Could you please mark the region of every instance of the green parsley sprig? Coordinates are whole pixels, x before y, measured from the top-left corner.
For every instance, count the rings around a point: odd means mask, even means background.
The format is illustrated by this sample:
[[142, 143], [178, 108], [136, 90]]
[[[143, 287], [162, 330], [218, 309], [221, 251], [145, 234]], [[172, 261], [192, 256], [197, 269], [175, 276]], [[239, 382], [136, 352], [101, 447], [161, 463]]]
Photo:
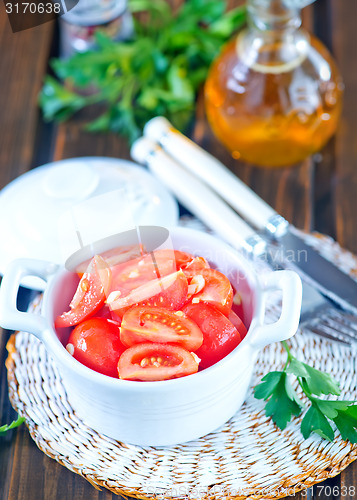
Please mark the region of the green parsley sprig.
[[290, 380], [289, 375], [295, 376], [298, 383], [310, 406], [301, 421], [301, 433], [306, 440], [313, 431], [330, 442], [334, 439], [335, 433], [331, 423], [333, 422], [341, 434], [341, 438], [357, 444], [357, 401], [329, 400], [318, 397], [324, 395], [340, 396], [341, 392], [339, 385], [330, 374], [322, 372], [300, 361], [292, 355], [286, 342], [282, 342], [287, 354], [287, 361], [283, 371], [273, 371], [263, 377], [261, 383], [254, 388], [254, 397], [266, 401], [265, 412], [282, 431], [294, 415], [299, 416], [305, 408], [305, 404], [299, 397]]
[[[102, 34], [97, 34], [97, 50], [76, 54], [66, 60], [56, 59], [52, 61], [53, 72], [63, 83], [47, 75], [39, 99], [45, 120], [64, 121], [81, 109], [100, 104], [100, 114], [85, 127], [91, 131], [113, 131], [126, 135], [132, 143], [141, 134], [143, 127], [148, 120], [157, 115], [166, 116], [181, 132], [187, 126], [192, 116], [198, 91], [205, 80], [210, 64], [218, 54], [222, 46], [245, 21], [245, 6], [226, 12], [227, 0], [186, 0], [176, 14], [165, 0], [129, 0], [129, 7], [135, 18], [135, 36], [130, 41], [114, 42]], [[145, 21], [139, 21], [136, 15], [143, 12]]]
[[0, 435], [1, 435], [12, 429], [20, 426], [25, 420], [25, 418], [19, 416], [16, 420], [11, 423], [7, 425], [0, 426]]

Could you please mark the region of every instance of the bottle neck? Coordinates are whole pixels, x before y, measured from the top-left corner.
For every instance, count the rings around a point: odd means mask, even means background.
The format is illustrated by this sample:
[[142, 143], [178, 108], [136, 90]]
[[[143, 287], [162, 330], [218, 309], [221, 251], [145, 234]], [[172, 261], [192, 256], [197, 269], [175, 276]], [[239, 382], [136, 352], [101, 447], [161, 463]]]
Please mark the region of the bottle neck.
[[248, 66], [257, 71], [265, 73], [281, 73], [289, 71], [301, 64], [306, 57], [309, 45], [309, 36], [300, 28], [301, 24], [300, 9], [290, 6], [282, 0], [247, 0], [247, 29], [240, 34], [237, 40], [237, 48], [239, 56]]
[[262, 33], [272, 34], [273, 33], [277, 36], [283, 36], [298, 30], [301, 25], [301, 20], [300, 11], [298, 8], [288, 7], [283, 0], [247, 0], [247, 16], [248, 26], [252, 29]]

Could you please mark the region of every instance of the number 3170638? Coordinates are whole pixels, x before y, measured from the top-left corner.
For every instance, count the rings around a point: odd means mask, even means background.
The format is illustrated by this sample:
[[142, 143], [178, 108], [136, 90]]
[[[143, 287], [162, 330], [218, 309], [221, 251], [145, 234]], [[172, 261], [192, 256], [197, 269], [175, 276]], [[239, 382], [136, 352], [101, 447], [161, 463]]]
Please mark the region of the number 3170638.
[[5, 4], [7, 14], [24, 14], [28, 13], [33, 14], [61, 14], [61, 4], [53, 2], [42, 3], [28, 2], [23, 2], [11, 3], [9, 2]]

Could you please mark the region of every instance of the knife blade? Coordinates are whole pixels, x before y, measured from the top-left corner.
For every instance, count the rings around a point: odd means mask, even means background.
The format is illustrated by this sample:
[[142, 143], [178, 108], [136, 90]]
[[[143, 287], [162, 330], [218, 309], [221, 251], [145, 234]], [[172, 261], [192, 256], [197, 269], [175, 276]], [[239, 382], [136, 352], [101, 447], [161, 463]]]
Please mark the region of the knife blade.
[[275, 240], [279, 245], [281, 263], [287, 262], [302, 276], [322, 293], [348, 311], [357, 314], [357, 282], [303, 241], [293, 226], [264, 201], [219, 161], [173, 127], [167, 119], [160, 117], [156, 117], [148, 122], [144, 129], [144, 135], [157, 143], [173, 158], [218, 194], [245, 219], [256, 228], [260, 235], [268, 241]]

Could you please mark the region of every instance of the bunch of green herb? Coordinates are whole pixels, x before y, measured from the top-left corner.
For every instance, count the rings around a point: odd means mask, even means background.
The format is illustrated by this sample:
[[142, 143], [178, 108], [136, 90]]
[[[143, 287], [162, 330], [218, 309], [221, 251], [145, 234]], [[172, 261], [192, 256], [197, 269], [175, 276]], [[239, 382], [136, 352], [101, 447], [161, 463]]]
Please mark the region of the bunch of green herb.
[[11, 429], [18, 427], [26, 420], [22, 417], [18, 417], [17, 420], [13, 421], [12, 423], [8, 425], [4, 425], [0, 426], [0, 435], [5, 433]]
[[334, 423], [341, 435], [342, 439], [357, 443], [357, 401], [328, 400], [317, 396], [328, 395], [339, 396], [341, 392], [338, 384], [330, 374], [324, 373], [300, 361], [292, 355], [287, 343], [283, 341], [283, 345], [287, 352], [287, 361], [283, 370], [271, 372], [264, 376], [261, 383], [255, 387], [254, 394], [257, 399], [263, 399], [267, 401], [265, 409], [266, 415], [271, 417], [274, 422], [280, 429], [284, 429], [293, 416], [299, 416], [306, 406], [298, 396], [290, 381], [289, 376], [295, 376], [302, 391], [308, 401], [309, 407], [301, 422], [301, 432], [306, 440], [313, 431], [330, 442], [334, 439], [335, 433], [331, 424]]
[[[56, 59], [52, 63], [53, 72], [64, 84], [49, 75], [46, 79], [39, 100], [45, 119], [63, 121], [79, 110], [98, 103], [102, 104], [102, 112], [96, 119], [88, 123], [86, 128], [91, 131], [112, 131], [125, 134], [132, 143], [141, 133], [146, 121], [157, 115], [166, 116], [180, 131], [186, 127], [193, 113], [198, 90], [206, 78], [210, 64], [218, 54], [223, 44], [245, 21], [245, 7], [240, 7], [226, 12], [226, 0], [187, 0], [175, 14], [166, 0], [129, 0], [129, 7], [135, 18], [135, 35], [132, 40], [124, 42], [114, 42], [102, 34], [97, 35], [98, 50], [74, 55], [67, 60]], [[146, 21], [139, 21], [135, 16], [140, 12]]]

